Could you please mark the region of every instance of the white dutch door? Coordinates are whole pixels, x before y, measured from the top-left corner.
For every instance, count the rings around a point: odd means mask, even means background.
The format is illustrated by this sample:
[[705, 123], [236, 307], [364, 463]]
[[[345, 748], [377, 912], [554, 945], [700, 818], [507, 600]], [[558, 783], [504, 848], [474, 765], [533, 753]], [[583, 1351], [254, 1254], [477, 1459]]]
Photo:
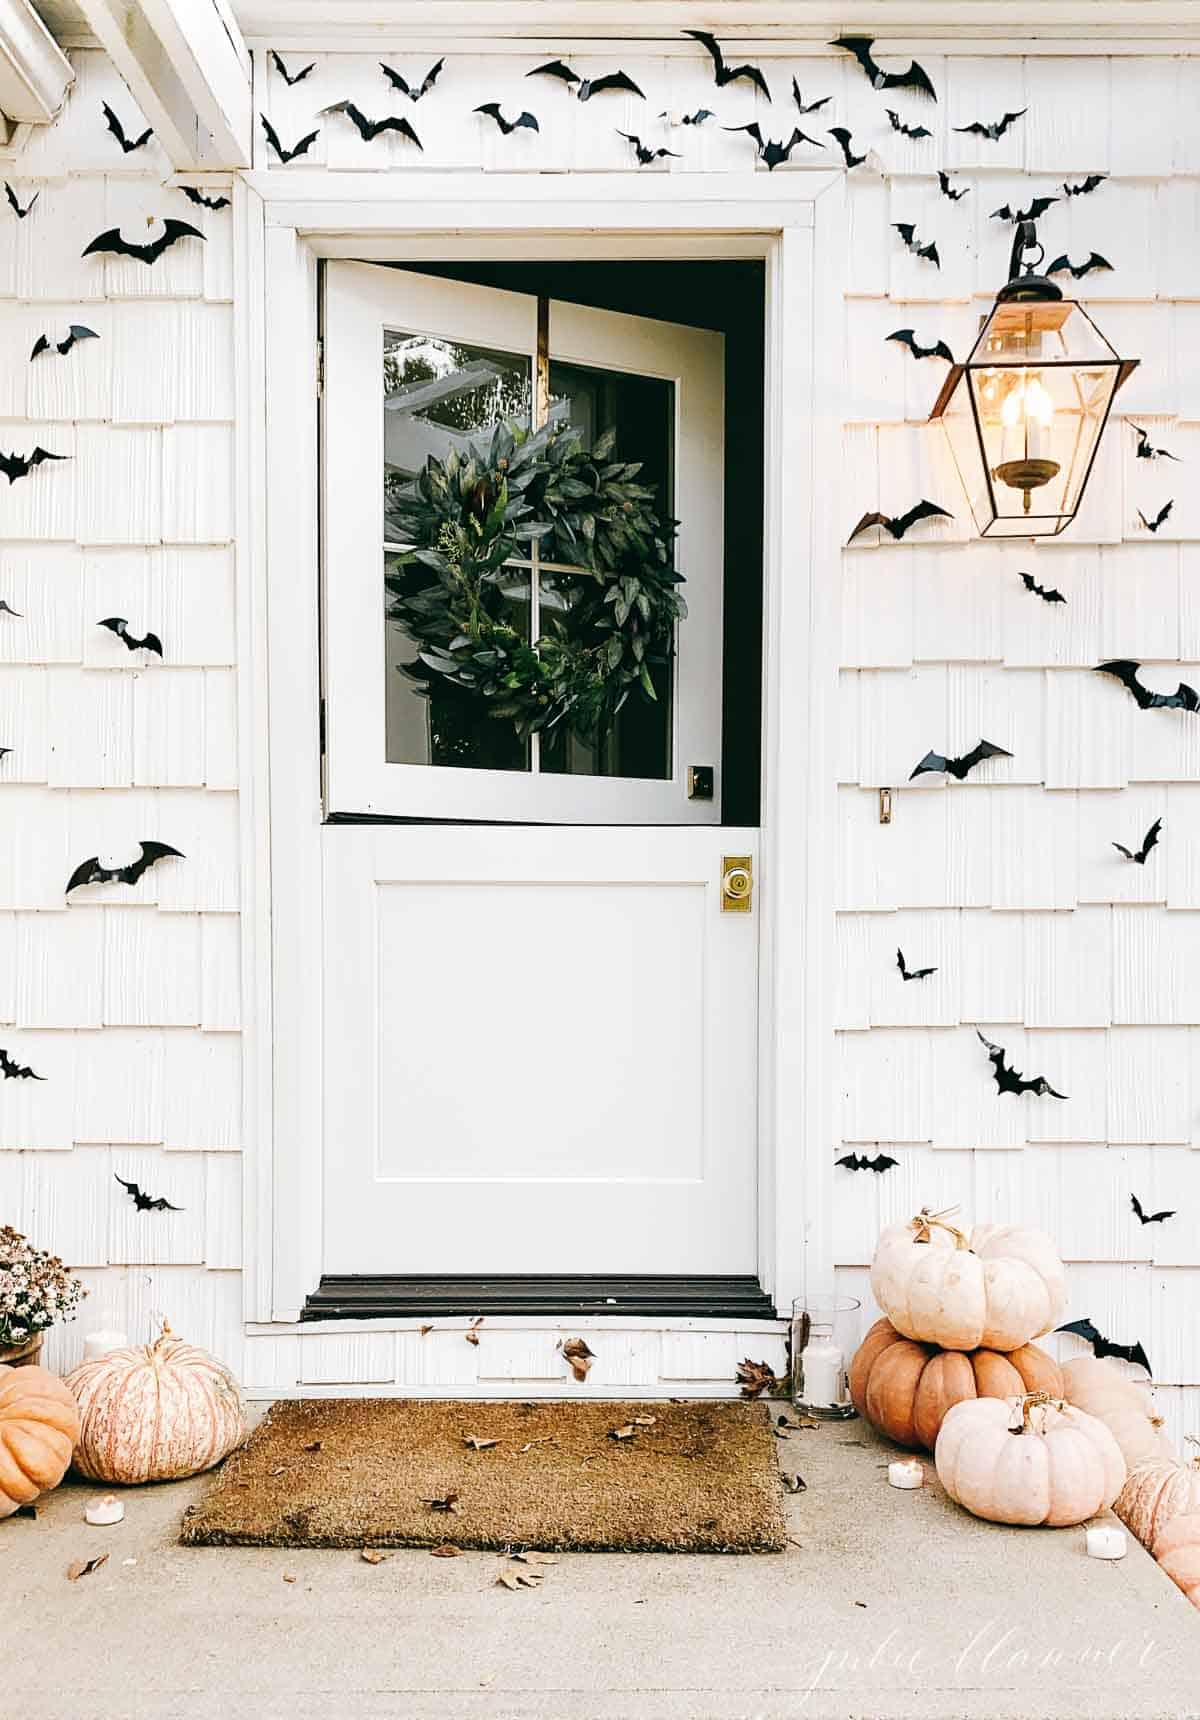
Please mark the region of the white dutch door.
[[[326, 689], [324, 1267], [326, 1274], [753, 1274], [756, 1264], [757, 909], [722, 912], [723, 879], [736, 892], [755, 863], [758, 831], [721, 827], [723, 340], [719, 334], [365, 264], [329, 263], [325, 307], [324, 673]], [[612, 533], [618, 512], [636, 523], [635, 542]], [[588, 519], [601, 484], [609, 522]]]

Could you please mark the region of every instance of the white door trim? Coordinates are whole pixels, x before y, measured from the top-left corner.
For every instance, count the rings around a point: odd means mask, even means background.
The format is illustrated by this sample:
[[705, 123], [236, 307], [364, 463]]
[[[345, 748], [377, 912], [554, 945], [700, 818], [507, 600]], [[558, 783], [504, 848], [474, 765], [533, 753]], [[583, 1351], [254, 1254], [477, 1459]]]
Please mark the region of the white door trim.
[[361, 184], [369, 176], [251, 174], [238, 184], [239, 432], [245, 491], [238, 551], [246, 1013], [249, 1022], [243, 1116], [246, 1155], [245, 1316], [255, 1322], [293, 1322], [321, 1272], [321, 1208], [320, 789], [318, 645], [317, 258], [349, 254], [419, 260], [482, 255], [498, 244], [547, 257], [579, 250], [571, 234], [587, 232], [589, 257], [764, 256], [768, 263], [763, 833], [761, 1010], [760, 1277], [782, 1310], [793, 1294], [830, 1287], [829, 1204], [833, 1037], [832, 964], [836, 772], [833, 747], [840, 522], [832, 517], [840, 460], [841, 320], [838, 316], [845, 252], [844, 176], [810, 174], [786, 197], [760, 175], [722, 175], [718, 197], [710, 181], [674, 176], [667, 195], [631, 195], [627, 177], [567, 176], [551, 181], [489, 175], [486, 204], [478, 180], [405, 186], [403, 175]]

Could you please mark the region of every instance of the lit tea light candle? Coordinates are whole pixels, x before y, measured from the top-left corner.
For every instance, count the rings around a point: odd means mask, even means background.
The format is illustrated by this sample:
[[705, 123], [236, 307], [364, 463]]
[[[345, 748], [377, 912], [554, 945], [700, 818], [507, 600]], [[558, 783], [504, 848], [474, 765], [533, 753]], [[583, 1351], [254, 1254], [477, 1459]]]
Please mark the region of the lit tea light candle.
[[90, 1500], [85, 1507], [85, 1521], [92, 1526], [110, 1526], [121, 1522], [125, 1514], [124, 1504], [114, 1495], [110, 1494]]
[[1100, 1526], [1086, 1529], [1086, 1548], [1088, 1556], [1099, 1559], [1116, 1560], [1124, 1556], [1127, 1549], [1127, 1536], [1122, 1528], [1110, 1526]]
[[904, 1490], [920, 1489], [924, 1481], [924, 1466], [915, 1459], [892, 1461], [888, 1466], [888, 1481], [891, 1486]]
[[84, 1340], [84, 1361], [95, 1361], [115, 1350], [129, 1347], [129, 1340], [127, 1334], [117, 1330], [99, 1330], [87, 1335]]

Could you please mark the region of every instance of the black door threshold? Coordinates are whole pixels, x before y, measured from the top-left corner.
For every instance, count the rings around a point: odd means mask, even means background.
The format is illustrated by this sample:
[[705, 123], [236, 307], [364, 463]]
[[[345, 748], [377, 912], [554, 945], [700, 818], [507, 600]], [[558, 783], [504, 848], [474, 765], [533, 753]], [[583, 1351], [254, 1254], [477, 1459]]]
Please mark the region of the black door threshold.
[[777, 1318], [774, 1305], [754, 1276], [664, 1277], [571, 1276], [555, 1277], [493, 1276], [324, 1276], [305, 1302], [301, 1321], [467, 1315], [569, 1315], [760, 1320]]

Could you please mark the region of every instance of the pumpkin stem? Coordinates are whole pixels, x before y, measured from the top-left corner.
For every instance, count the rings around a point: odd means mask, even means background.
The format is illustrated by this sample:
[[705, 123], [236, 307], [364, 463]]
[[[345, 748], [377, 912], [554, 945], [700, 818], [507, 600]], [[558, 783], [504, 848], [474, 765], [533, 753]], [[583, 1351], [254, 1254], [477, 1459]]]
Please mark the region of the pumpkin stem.
[[1043, 1390], [1027, 1394], [1023, 1398], [1020, 1405], [1021, 1417], [1020, 1423], [1014, 1426], [1010, 1425], [1009, 1431], [1015, 1434], [1027, 1433], [1031, 1431], [1030, 1417], [1031, 1409], [1053, 1407], [1061, 1411], [1065, 1406], [1063, 1400], [1056, 1400], [1049, 1391]]
[[945, 1231], [954, 1238], [956, 1250], [969, 1249], [969, 1239], [964, 1232], [946, 1221], [948, 1216], [960, 1210], [956, 1205], [949, 1208], [934, 1212], [925, 1207], [911, 1221], [914, 1231], [914, 1242], [928, 1244], [931, 1240], [932, 1227], [936, 1227]]

